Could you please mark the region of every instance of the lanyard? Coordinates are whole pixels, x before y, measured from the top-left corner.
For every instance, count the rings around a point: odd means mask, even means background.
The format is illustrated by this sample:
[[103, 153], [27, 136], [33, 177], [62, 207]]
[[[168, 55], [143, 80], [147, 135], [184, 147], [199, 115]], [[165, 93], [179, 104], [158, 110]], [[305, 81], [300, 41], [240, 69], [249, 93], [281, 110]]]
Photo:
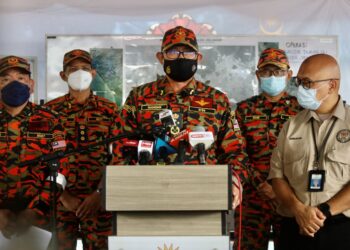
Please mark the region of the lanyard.
[[327, 132], [327, 133], [319, 149], [318, 148], [317, 146], [315, 133], [314, 126], [314, 122], [313, 124], [314, 119], [311, 120], [312, 124], [311, 123], [312, 128], [312, 132], [314, 145], [315, 147], [316, 155], [314, 163], [314, 168], [317, 169], [319, 168], [320, 156], [320, 152], [323, 152], [325, 145], [335, 124], [337, 120], [337, 116], [333, 121], [332, 125], [331, 126]]

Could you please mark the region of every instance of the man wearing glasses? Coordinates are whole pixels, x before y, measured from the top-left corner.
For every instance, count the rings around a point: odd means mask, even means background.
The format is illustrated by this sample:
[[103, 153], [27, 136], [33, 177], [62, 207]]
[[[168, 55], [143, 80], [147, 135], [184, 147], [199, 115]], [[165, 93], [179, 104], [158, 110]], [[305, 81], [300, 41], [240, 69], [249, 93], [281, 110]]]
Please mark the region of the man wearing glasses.
[[[160, 52], [155, 55], [163, 66], [166, 76], [154, 82], [148, 83], [133, 89], [130, 93], [121, 112], [121, 116], [125, 121], [124, 132], [132, 132], [139, 130], [153, 136], [152, 140], [162, 140], [175, 149], [158, 154], [157, 147], [153, 157], [148, 158], [145, 164], [200, 164], [199, 150], [191, 146], [187, 135], [189, 131], [200, 130], [213, 134], [213, 141], [209, 143], [205, 151], [205, 160], [207, 164], [230, 164], [239, 170], [243, 169], [248, 159], [242, 147], [242, 139], [239, 129], [234, 123], [227, 96], [218, 90], [199, 81], [194, 78], [198, 63], [202, 60], [202, 55], [198, 50], [198, 46], [195, 34], [191, 30], [178, 26], [167, 31], [164, 35]], [[238, 194], [234, 195], [234, 206], [238, 205]], [[237, 188], [232, 191], [237, 194]]]
[[[275, 195], [270, 184], [266, 180], [269, 172], [271, 155], [273, 149], [276, 145], [277, 138], [282, 126], [290, 117], [295, 115], [300, 109], [296, 98], [288, 95], [285, 91], [287, 82], [292, 76], [287, 56], [283, 50], [271, 48], [268, 48], [261, 53], [260, 58], [258, 62], [256, 74], [262, 93], [237, 104], [236, 116], [240, 126], [242, 133], [246, 140], [246, 146], [252, 168], [253, 175], [249, 182], [245, 187], [242, 204], [243, 208], [242, 221], [242, 236], [241, 249], [268, 249], [269, 234], [272, 226], [275, 240], [275, 249], [280, 249], [276, 240], [278, 235], [280, 219], [275, 212], [276, 202]], [[239, 230], [236, 222], [236, 236]], [[240, 214], [236, 213], [236, 219], [238, 220]]]
[[272, 180], [273, 188], [281, 205], [277, 212], [283, 216], [280, 239], [282, 249], [335, 250], [350, 249], [350, 132], [350, 109], [343, 101], [339, 94], [340, 80], [340, 70], [337, 61], [329, 55], [323, 54], [317, 54], [308, 58], [302, 63], [296, 79], [298, 90], [297, 98], [299, 102], [305, 109], [286, 123], [281, 132], [271, 159], [271, 168], [269, 176]]

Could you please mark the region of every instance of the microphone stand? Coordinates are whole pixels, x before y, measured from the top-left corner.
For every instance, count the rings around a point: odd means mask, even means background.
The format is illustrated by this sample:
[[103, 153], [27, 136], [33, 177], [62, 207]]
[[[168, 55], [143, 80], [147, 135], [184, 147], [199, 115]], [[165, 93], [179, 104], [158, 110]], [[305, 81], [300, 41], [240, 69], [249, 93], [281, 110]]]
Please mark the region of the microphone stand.
[[138, 130], [134, 133], [129, 133], [123, 134], [102, 140], [102, 141], [85, 146], [72, 149], [64, 151], [60, 151], [49, 154], [44, 154], [32, 160], [30, 160], [20, 163], [19, 166], [21, 167], [47, 162], [50, 172], [50, 178], [51, 182], [50, 187], [50, 196], [51, 200], [50, 205], [51, 215], [50, 222], [52, 237], [50, 245], [50, 249], [54, 250], [58, 249], [58, 245], [57, 230], [56, 231], [57, 223], [57, 200], [56, 202], [57, 194], [57, 180], [58, 170], [60, 166], [59, 160], [61, 159], [74, 154], [90, 151], [94, 147], [102, 145], [107, 145], [113, 142], [126, 138], [138, 136], [143, 135]]

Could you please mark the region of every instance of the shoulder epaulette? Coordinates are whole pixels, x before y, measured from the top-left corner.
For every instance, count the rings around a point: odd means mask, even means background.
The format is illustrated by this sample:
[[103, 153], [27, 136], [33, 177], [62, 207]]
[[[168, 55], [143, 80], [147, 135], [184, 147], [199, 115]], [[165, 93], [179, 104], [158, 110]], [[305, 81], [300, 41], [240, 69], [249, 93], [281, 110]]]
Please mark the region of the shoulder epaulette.
[[37, 105], [34, 107], [38, 110], [40, 110], [53, 115], [57, 117], [59, 116], [59, 113], [50, 108], [51, 107], [41, 105]]

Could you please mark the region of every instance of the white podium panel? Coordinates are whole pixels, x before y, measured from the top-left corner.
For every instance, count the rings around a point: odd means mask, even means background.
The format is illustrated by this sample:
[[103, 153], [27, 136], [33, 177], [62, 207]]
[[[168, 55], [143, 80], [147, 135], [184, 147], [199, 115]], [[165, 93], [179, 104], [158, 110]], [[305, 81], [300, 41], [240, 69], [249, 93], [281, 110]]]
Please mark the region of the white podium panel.
[[190, 237], [186, 236], [176, 237], [129, 237], [113, 236], [108, 238], [109, 249], [112, 250], [172, 250], [230, 250], [230, 242], [228, 236], [204, 236]]

